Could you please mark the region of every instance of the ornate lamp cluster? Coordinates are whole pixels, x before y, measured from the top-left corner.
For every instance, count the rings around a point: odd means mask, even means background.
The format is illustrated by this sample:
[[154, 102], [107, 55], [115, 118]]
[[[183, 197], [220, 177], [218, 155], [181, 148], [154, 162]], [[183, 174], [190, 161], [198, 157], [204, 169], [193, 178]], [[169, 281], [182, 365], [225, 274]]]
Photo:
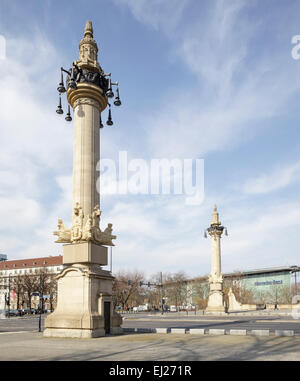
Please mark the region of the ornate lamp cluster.
[[219, 220], [219, 214], [218, 214], [216, 205], [215, 204], [212, 219], [212, 221], [209, 228], [205, 229], [204, 233], [204, 237], [207, 238], [207, 233], [208, 233], [216, 239], [217, 235], [221, 236], [224, 230], [226, 236], [228, 236], [227, 228], [221, 225], [221, 223]]
[[214, 235], [215, 238], [217, 234], [221, 235], [223, 233], [223, 229], [226, 236], [228, 236], [228, 232], [226, 227], [222, 226], [214, 225], [206, 229], [205, 229], [204, 233], [204, 237], [207, 238], [207, 233]]
[[[87, 82], [95, 85], [100, 87], [107, 98], [111, 99], [115, 97], [113, 104], [117, 107], [121, 105], [121, 102], [119, 94], [119, 82], [111, 82], [111, 73], [106, 74], [97, 72], [94, 73], [84, 69], [82, 69], [73, 63], [71, 70], [66, 70], [61, 66], [61, 75], [59, 84], [57, 88], [59, 95], [59, 99], [58, 106], [55, 113], [62, 114], [64, 113], [62, 106], [61, 95], [67, 92], [68, 89], [77, 89], [77, 84], [81, 82]], [[113, 122], [111, 114], [111, 104], [108, 102], [109, 109], [108, 114], [108, 118], [106, 122], [107, 126], [112, 126]], [[70, 110], [70, 105], [68, 104], [67, 112], [65, 120], [69, 122], [72, 121]], [[63, 72], [67, 73], [66, 82], [66, 88], [64, 84]], [[102, 121], [100, 112], [100, 119], [99, 124], [100, 128], [104, 128]], [[113, 91], [112, 86], [116, 86], [116, 96]]]

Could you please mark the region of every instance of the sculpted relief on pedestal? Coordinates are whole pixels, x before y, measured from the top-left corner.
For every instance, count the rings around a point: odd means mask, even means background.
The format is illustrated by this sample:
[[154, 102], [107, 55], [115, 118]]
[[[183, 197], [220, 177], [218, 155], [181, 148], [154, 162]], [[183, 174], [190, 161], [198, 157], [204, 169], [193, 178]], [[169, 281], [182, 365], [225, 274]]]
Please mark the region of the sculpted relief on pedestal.
[[84, 216], [82, 208], [77, 202], [73, 210], [73, 223], [71, 229], [66, 229], [61, 218], [58, 221], [58, 230], [53, 233], [53, 234], [58, 236], [58, 239], [54, 242], [59, 243], [75, 243], [86, 242], [88, 241], [108, 246], [114, 246], [112, 240], [116, 239], [116, 235], [112, 235], [112, 225], [110, 222], [106, 228], [103, 233], [100, 228], [100, 220], [101, 212], [98, 204], [94, 208], [93, 213], [88, 215], [84, 225]]

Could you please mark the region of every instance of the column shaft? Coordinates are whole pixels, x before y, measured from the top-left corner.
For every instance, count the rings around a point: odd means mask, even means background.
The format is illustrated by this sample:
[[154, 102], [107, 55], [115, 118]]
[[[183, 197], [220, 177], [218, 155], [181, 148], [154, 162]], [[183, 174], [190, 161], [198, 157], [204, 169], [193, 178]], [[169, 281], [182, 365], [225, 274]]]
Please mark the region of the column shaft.
[[100, 149], [99, 122], [100, 116], [98, 107], [96, 107], [95, 101], [91, 100], [87, 103], [81, 102], [80, 98], [78, 103], [74, 108], [74, 146], [73, 169], [73, 206], [74, 208], [77, 202], [82, 207], [84, 216], [84, 224], [88, 215], [92, 213], [93, 209], [99, 202], [100, 197], [96, 187], [96, 185], [99, 174], [96, 167], [100, 158]]
[[212, 236], [211, 239], [212, 260], [211, 269], [211, 274], [214, 278], [214, 276], [219, 277], [221, 274], [221, 254], [220, 241], [220, 237], [218, 234], [216, 237]]

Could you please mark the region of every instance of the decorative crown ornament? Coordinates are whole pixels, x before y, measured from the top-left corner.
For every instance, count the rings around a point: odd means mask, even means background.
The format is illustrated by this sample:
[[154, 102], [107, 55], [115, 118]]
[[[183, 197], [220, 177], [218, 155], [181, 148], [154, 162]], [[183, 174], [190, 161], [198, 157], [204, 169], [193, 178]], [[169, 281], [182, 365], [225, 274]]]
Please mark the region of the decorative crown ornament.
[[[108, 103], [108, 98], [114, 98], [114, 93], [112, 90], [112, 86], [116, 86], [116, 96], [113, 104], [117, 107], [121, 105], [121, 102], [119, 94], [119, 82], [113, 82], [111, 79], [111, 73], [105, 74], [98, 61], [98, 49], [97, 42], [94, 40], [92, 23], [91, 21], [87, 21], [85, 26], [84, 35], [79, 44], [79, 59], [72, 63], [72, 67], [68, 70], [61, 67], [61, 72], [60, 81], [57, 89], [59, 93], [59, 104], [56, 112], [59, 114], [63, 114], [61, 99], [61, 94], [66, 93], [68, 101], [74, 108], [71, 93], [77, 90], [79, 84], [84, 83], [93, 85], [101, 89], [100, 113], [105, 109]], [[112, 126], [111, 110], [109, 107], [109, 113], [107, 125]], [[63, 73], [67, 73], [66, 82], [66, 88], [64, 84]], [[69, 122], [73, 119], [68, 112], [66, 119]], [[99, 118], [99, 128], [104, 127]]]

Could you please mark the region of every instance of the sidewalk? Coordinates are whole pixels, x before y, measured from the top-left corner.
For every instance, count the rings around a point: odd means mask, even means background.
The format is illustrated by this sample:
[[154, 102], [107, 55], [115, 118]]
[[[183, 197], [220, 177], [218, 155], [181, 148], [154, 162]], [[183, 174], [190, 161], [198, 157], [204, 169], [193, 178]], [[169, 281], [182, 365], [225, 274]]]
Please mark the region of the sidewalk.
[[273, 337], [225, 336], [203, 336], [174, 334], [170, 335], [160, 334], [125, 334], [118, 336], [110, 336], [93, 339], [70, 339], [44, 338], [40, 332], [24, 332], [14, 333], [2, 333], [0, 337], [0, 361], [50, 361], [59, 360], [85, 361], [89, 360], [108, 361], [169, 361], [234, 360], [249, 360], [300, 361], [300, 337]]

